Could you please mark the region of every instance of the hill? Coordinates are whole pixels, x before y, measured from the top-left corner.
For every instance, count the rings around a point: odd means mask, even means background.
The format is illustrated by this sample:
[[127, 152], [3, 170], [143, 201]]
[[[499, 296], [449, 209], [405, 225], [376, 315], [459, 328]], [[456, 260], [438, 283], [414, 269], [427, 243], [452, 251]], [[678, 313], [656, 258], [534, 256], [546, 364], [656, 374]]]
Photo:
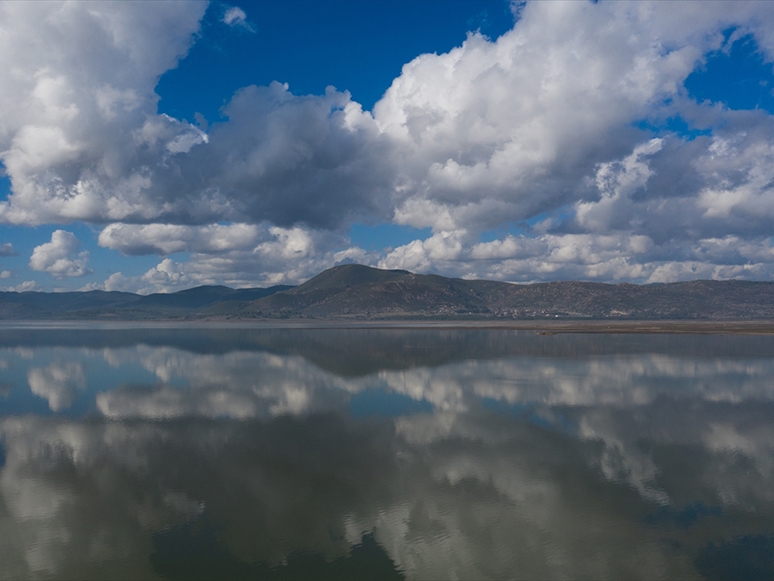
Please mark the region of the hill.
[[605, 319], [609, 318], [637, 320], [668, 319], [751, 320], [774, 319], [774, 283], [741, 281], [697, 281], [678, 283], [645, 285], [592, 283], [575, 281], [523, 284], [445, 278], [437, 275], [420, 275], [401, 270], [381, 270], [359, 265], [343, 265], [326, 270], [300, 286], [253, 301], [227, 313], [222, 304], [205, 310], [206, 314], [244, 318], [359, 318], [384, 319], [427, 318]]

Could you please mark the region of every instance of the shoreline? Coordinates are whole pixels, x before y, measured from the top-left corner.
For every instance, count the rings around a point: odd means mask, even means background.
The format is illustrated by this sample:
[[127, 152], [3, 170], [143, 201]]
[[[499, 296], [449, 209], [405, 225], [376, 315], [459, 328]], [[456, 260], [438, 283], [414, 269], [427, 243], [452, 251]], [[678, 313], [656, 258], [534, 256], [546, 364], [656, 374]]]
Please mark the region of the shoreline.
[[242, 328], [267, 329], [383, 329], [450, 330], [459, 329], [532, 331], [547, 336], [558, 334], [663, 334], [766, 335], [774, 334], [774, 320], [746, 321], [670, 320], [583, 320], [579, 321], [557, 320], [534, 321], [518, 320], [469, 320], [465, 321], [413, 320], [355, 320], [339, 319], [317, 320], [299, 319], [267, 320], [178, 320], [114, 321], [86, 320], [74, 321], [52, 320], [38, 320], [0, 321], [0, 329], [107, 329], [166, 328]]

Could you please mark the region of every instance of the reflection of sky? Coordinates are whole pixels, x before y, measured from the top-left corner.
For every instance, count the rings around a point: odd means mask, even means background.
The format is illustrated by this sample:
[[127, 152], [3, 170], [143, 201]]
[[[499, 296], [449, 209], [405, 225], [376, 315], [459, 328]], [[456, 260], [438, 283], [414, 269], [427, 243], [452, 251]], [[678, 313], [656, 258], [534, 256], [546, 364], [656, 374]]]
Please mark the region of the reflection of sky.
[[338, 559], [370, 534], [408, 578], [508, 578], [516, 571], [525, 578], [699, 578], [698, 563], [713, 562], [708, 548], [738, 538], [770, 538], [774, 527], [774, 358], [676, 355], [643, 352], [566, 357], [516, 354], [496, 359], [468, 359], [344, 377], [318, 367], [300, 353], [248, 349], [198, 354], [178, 347], [138, 345], [107, 348], [53, 347], [0, 350], [0, 375], [9, 392], [1, 398], [0, 445], [0, 578], [96, 576], [151, 577], [158, 534], [190, 523], [215, 522], [213, 541], [235, 560], [277, 566], [300, 550]]
[[300, 355], [283, 355], [262, 351], [234, 351], [218, 354], [194, 353], [177, 348], [140, 346], [98, 349], [54, 347], [0, 350], [4, 390], [0, 405], [5, 413], [46, 413], [44, 408], [72, 416], [97, 413], [113, 418], [129, 417], [162, 418], [196, 416], [243, 418], [303, 413], [336, 407], [346, 409], [351, 398], [357, 396], [352, 408], [361, 416], [371, 407], [374, 413], [400, 415], [403, 410], [466, 410], [483, 402], [497, 402], [503, 409], [527, 406], [642, 406], [662, 397], [734, 402], [774, 400], [774, 359], [701, 358], [660, 354], [595, 355], [583, 358], [519, 356], [490, 360], [470, 360], [398, 370], [384, 370], [349, 379], [324, 370]]

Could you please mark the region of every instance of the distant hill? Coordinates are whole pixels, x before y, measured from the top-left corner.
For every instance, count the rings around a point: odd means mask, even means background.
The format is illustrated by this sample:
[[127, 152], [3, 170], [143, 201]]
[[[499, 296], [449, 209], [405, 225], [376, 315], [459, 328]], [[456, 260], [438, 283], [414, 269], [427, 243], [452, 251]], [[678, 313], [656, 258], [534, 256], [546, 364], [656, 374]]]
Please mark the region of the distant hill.
[[294, 287], [285, 285], [280, 285], [267, 288], [233, 289], [223, 286], [201, 286], [173, 293], [166, 294], [158, 293], [140, 297], [134, 304], [139, 307], [146, 307], [180, 309], [197, 309], [225, 302], [238, 301], [251, 301], [268, 296], [277, 292], [288, 290]]
[[0, 320], [62, 320], [73, 319], [138, 320], [200, 318], [200, 312], [205, 308], [224, 303], [239, 305], [294, 287], [285, 284], [267, 288], [233, 289], [223, 286], [203, 286], [167, 294], [159, 293], [148, 295], [140, 295], [131, 293], [98, 291], [54, 293], [32, 292], [0, 292]]
[[572, 281], [528, 284], [514, 284], [492, 281], [452, 279], [436, 275], [421, 275], [402, 270], [384, 270], [358, 265], [342, 265], [325, 271], [297, 287], [283, 286], [237, 290], [222, 286], [202, 286], [174, 293], [143, 296], [129, 293], [95, 291], [64, 293], [0, 293], [0, 319], [188, 320], [321, 319], [375, 320], [404, 319], [504, 319], [729, 320], [774, 320], [774, 283], [741, 281], [696, 281], [653, 285], [609, 284]]

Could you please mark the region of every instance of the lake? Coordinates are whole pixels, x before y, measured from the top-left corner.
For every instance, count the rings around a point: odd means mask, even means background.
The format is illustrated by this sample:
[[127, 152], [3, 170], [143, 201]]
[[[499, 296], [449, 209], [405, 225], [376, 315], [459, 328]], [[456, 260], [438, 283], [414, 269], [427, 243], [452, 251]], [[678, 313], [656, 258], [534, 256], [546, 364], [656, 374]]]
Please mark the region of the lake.
[[463, 329], [328, 329], [235, 326], [0, 325], [0, 578], [320, 579], [774, 579], [774, 336], [561, 334], [546, 336], [526, 331]]

